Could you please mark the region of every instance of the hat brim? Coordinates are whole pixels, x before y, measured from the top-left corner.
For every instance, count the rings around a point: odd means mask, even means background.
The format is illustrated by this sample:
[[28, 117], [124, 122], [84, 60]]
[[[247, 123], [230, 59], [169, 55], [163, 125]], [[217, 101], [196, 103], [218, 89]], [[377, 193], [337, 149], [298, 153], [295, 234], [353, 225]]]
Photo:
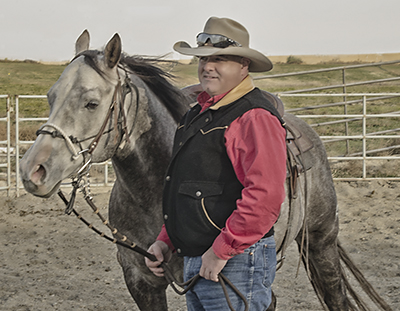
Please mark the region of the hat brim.
[[251, 62], [249, 66], [249, 72], [263, 72], [271, 70], [273, 67], [272, 62], [263, 54], [255, 50], [250, 48], [229, 46], [225, 48], [220, 48], [209, 46], [191, 47], [187, 42], [181, 41], [174, 44], [173, 49], [178, 52], [184, 55], [196, 56], [200, 57], [204, 56], [225, 55], [231, 55], [240, 56], [248, 58]]

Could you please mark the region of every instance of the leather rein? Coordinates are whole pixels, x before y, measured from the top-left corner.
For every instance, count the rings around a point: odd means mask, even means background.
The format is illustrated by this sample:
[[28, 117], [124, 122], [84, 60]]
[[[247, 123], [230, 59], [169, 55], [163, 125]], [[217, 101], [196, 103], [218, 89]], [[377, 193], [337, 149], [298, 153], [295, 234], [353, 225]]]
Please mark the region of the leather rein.
[[[124, 86], [121, 85], [120, 77], [118, 75], [118, 82], [115, 87], [113, 97], [105, 118], [97, 134], [80, 140], [76, 137], [66, 134], [61, 128], [54, 124], [50, 123], [45, 123], [36, 133], [37, 137], [42, 134], [46, 135], [50, 135], [54, 138], [61, 138], [65, 140], [69, 150], [72, 154], [71, 160], [77, 160], [82, 154], [83, 158], [82, 166], [77, 171], [72, 178], [72, 184], [73, 188], [69, 202], [60, 188], [58, 194], [66, 206], [65, 213], [69, 215], [72, 213], [92, 230], [102, 237], [116, 244], [132, 250], [153, 261], [157, 261], [157, 258], [130, 240], [109, 224], [108, 220], [100, 214], [99, 210], [94, 203], [90, 193], [86, 190], [88, 187], [83, 181], [84, 175], [88, 174], [90, 170], [92, 162], [91, 156], [103, 135], [107, 134], [115, 129], [115, 141], [118, 140], [118, 125], [122, 123], [120, 138], [125, 137], [125, 141], [129, 144], [129, 136], [124, 108], [125, 97], [129, 92], [136, 93], [136, 111], [131, 132], [135, 126], [138, 113], [139, 101], [139, 91], [136, 85], [132, 83], [127, 70], [120, 65], [117, 66], [125, 72], [125, 77]], [[85, 200], [93, 211], [110, 230], [115, 238], [108, 236], [96, 228], [79, 214], [73, 207], [78, 189], [81, 189]], [[177, 294], [183, 295], [192, 288], [200, 277], [199, 273], [185, 283], [177, 281], [167, 263], [163, 262], [161, 266], [164, 270], [166, 279], [169, 284]], [[221, 285], [230, 310], [235, 311], [230, 300], [226, 285], [227, 283], [245, 304], [245, 311], [249, 311], [248, 302], [244, 296], [227, 277], [219, 273], [219, 282]], [[115, 113], [115, 117], [114, 128], [105, 131], [107, 124], [111, 119], [112, 115], [116, 107], [119, 107], [120, 114]], [[81, 143], [91, 139], [92, 140], [87, 149], [83, 149]], [[45, 130], [46, 127], [54, 128], [54, 131]], [[75, 145], [79, 145], [80, 151], [76, 150]], [[131, 97], [131, 104], [133, 101], [133, 94]], [[123, 119], [120, 122], [119, 118]]]

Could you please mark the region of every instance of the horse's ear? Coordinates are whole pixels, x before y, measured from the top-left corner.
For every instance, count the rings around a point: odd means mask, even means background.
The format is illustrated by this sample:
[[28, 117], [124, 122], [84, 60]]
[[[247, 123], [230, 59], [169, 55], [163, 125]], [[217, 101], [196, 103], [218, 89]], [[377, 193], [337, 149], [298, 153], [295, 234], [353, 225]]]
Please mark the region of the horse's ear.
[[106, 65], [110, 68], [114, 68], [117, 63], [119, 62], [121, 55], [122, 49], [122, 45], [120, 36], [116, 33], [110, 40], [107, 44], [104, 51]]
[[75, 44], [75, 53], [76, 55], [80, 53], [89, 49], [90, 40], [90, 36], [88, 31], [86, 28], [78, 38]]

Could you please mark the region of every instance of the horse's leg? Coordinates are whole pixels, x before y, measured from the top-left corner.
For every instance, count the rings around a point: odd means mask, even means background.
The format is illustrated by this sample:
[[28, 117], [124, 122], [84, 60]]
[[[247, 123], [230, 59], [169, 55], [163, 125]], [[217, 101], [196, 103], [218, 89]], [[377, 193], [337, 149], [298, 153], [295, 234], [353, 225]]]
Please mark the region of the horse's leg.
[[122, 267], [125, 280], [126, 284], [131, 295], [135, 301], [141, 311], [155, 311], [153, 310], [168, 311], [166, 295], [166, 291], [167, 284], [164, 282], [151, 283], [151, 278], [146, 278], [145, 274], [141, 271], [136, 266], [129, 264], [124, 264], [121, 260], [121, 255], [118, 251], [117, 257]]
[[153, 310], [168, 311], [166, 296], [165, 287], [160, 288], [156, 288], [148, 284], [143, 278], [139, 277], [135, 277], [132, 270], [128, 269], [124, 271], [125, 281], [131, 295], [135, 301], [141, 311], [155, 311]]
[[270, 305], [266, 311], [275, 311], [276, 309], [277, 299], [273, 291], [272, 292], [272, 301]]
[[[348, 305], [345, 290], [345, 286], [343, 281], [339, 255], [337, 245], [337, 235], [338, 231], [336, 223], [330, 232], [323, 232], [319, 231], [309, 232], [308, 237], [309, 244], [308, 253], [308, 263], [311, 282], [315, 290], [320, 294], [330, 311], [348, 311]], [[300, 250], [301, 240], [300, 235], [297, 240]], [[304, 256], [302, 261], [306, 263]], [[303, 249], [303, 254], [305, 253], [305, 249]]]

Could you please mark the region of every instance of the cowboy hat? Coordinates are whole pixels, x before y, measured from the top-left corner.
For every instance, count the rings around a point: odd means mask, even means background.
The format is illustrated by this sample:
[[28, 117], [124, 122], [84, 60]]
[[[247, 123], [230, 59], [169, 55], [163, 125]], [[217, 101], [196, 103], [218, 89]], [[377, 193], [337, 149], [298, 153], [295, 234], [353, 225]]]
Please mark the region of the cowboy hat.
[[[241, 56], [250, 59], [249, 72], [261, 72], [271, 70], [273, 66], [270, 60], [263, 54], [253, 49], [249, 48], [249, 34], [245, 27], [239, 23], [231, 19], [226, 18], [210, 17], [204, 27], [204, 31], [198, 35], [198, 38], [209, 38], [204, 42], [200, 42], [198, 47], [191, 47], [188, 43], [181, 41], [174, 44], [173, 49], [182, 54], [203, 57], [203, 56], [226, 55], [230, 55]], [[217, 37], [225, 42], [227, 47], [220, 47], [222, 44], [213, 44], [213, 38]]]

